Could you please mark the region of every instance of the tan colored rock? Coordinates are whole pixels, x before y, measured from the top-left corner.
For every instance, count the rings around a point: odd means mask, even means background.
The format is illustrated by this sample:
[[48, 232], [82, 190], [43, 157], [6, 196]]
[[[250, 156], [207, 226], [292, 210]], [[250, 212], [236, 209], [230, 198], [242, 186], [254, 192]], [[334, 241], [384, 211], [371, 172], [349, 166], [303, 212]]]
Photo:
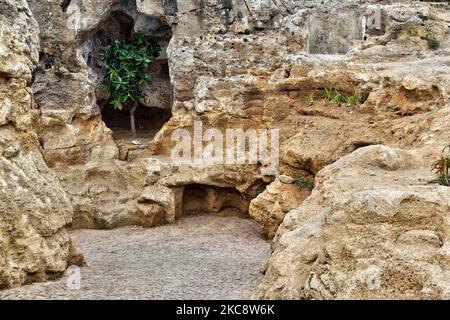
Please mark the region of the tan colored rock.
[[[243, 194], [256, 196], [258, 190], [273, 178], [261, 175], [260, 168], [211, 167], [200, 169], [180, 168], [160, 182], [154, 175], [149, 185], [122, 176], [130, 161], [146, 177], [141, 164], [151, 157], [168, 157], [174, 144], [169, 137], [176, 128], [192, 129], [194, 121], [202, 120], [207, 128], [282, 128], [282, 170], [294, 177], [312, 176], [325, 166], [363, 146], [380, 143], [398, 145], [394, 138], [406, 136], [409, 143], [415, 134], [403, 134], [404, 123], [385, 116], [394, 101], [405, 115], [427, 112], [442, 106], [449, 85], [444, 75], [449, 64], [442, 58], [442, 75], [430, 85], [426, 80], [436, 75], [436, 68], [430, 68], [431, 61], [437, 57], [426, 48], [426, 41], [408, 40], [408, 36], [440, 34], [444, 51], [447, 37], [442, 34], [442, 20], [430, 12], [430, 22], [423, 28], [415, 16], [418, 8], [429, 8], [423, 4], [411, 10], [407, 4], [384, 5], [383, 18], [390, 20], [381, 36], [371, 36], [363, 43], [363, 25], [367, 4], [354, 1], [338, 4], [253, 1], [205, 1], [200, 5], [194, 1], [170, 2], [149, 0], [136, 2], [136, 7], [109, 1], [76, 0], [63, 9], [59, 1], [28, 1], [41, 28], [41, 62], [35, 73], [33, 90], [43, 114], [39, 127], [39, 135], [47, 164], [56, 170], [68, 192], [76, 199], [77, 216], [89, 226], [110, 226], [141, 222], [148, 226], [151, 219], [132, 218], [141, 215], [135, 205], [145, 188], [155, 184], [177, 188], [197, 183], [224, 188], [234, 188]], [[147, 91], [143, 105], [157, 108], [163, 94], [166, 107], [173, 98], [174, 116], [147, 149], [113, 140], [111, 132], [103, 122], [93, 92], [97, 93], [99, 99], [105, 99], [97, 89], [103, 76], [96, 66], [96, 34], [105, 23], [118, 18], [110, 16], [111, 12], [118, 12], [132, 22], [135, 31], [151, 32], [169, 23], [174, 34], [169, 46], [168, 55], [173, 93], [167, 79], [161, 82], [157, 79]], [[360, 89], [368, 98], [361, 111], [348, 112], [318, 104], [309, 109], [304, 106], [305, 97], [312, 92], [319, 101], [325, 87], [333, 86], [347, 94]], [[405, 67], [404, 56], [415, 54], [417, 50], [430, 59], [428, 63], [412, 61]], [[306, 52], [348, 52], [348, 55], [321, 57]], [[394, 38], [398, 28], [408, 30], [401, 39]], [[412, 68], [421, 69], [410, 79], [405, 77]], [[394, 120], [397, 130], [392, 136], [390, 129]], [[115, 200], [122, 191], [125, 197], [119, 203]], [[319, 42], [325, 35], [330, 40], [325, 44]], [[345, 29], [337, 28], [350, 21]], [[418, 42], [418, 46], [410, 46], [409, 42]], [[325, 15], [324, 7], [331, 10]], [[335, 36], [328, 37], [331, 30]]]
[[175, 222], [176, 204], [181, 201], [177, 197], [176, 188], [170, 189], [156, 182], [166, 174], [164, 170], [170, 171], [170, 167], [166, 169], [161, 163], [148, 159], [131, 163], [119, 161], [106, 161], [84, 165], [73, 166], [65, 172], [58, 172], [60, 179], [72, 197], [75, 208], [74, 219], [71, 228], [90, 228], [109, 229], [131, 225], [147, 227], [171, 223]]
[[[72, 219], [73, 209], [70, 199], [54, 174], [45, 163], [36, 135], [33, 129], [36, 123], [38, 112], [27, 83], [31, 78], [31, 68], [37, 62], [38, 50], [38, 29], [25, 0], [1, 0], [0, 5], [0, 86], [0, 237], [0, 289], [17, 286], [36, 281], [43, 281], [57, 277], [65, 271], [69, 263], [74, 262], [75, 252], [65, 227]], [[82, 258], [78, 254], [78, 261]]]
[[448, 299], [450, 295], [449, 270], [450, 263], [449, 248], [450, 229], [448, 212], [450, 189], [428, 183], [433, 179], [429, 167], [434, 157], [430, 149], [409, 151], [381, 146], [374, 146], [360, 149], [322, 170], [317, 177], [318, 185], [311, 197], [298, 208], [288, 214], [275, 239], [274, 248], [263, 283], [258, 290], [256, 298], [268, 299]]
[[[37, 34], [37, 24], [31, 14], [26, 1], [12, 0], [2, 0], [0, 4], [2, 15], [0, 15], [1, 22], [0, 29], [0, 75], [3, 77], [8, 76], [8, 77], [29, 79], [31, 75], [29, 70], [38, 59], [38, 54], [39, 38]], [[17, 20], [12, 20], [17, 17]]]
[[250, 203], [250, 216], [261, 224], [269, 238], [273, 238], [284, 219], [287, 213], [299, 207], [304, 200], [310, 195], [310, 191], [307, 189], [303, 189], [291, 183], [283, 183], [280, 178], [267, 187], [265, 191]]
[[117, 145], [113, 140], [111, 131], [99, 117], [94, 117], [87, 120], [79, 119], [75, 119], [72, 123], [68, 124], [56, 119], [47, 117], [42, 117], [39, 126], [40, 130], [39, 134], [41, 142], [44, 148], [44, 154], [47, 164], [51, 167], [60, 170], [66, 170], [72, 165], [77, 165], [88, 164], [89, 162], [110, 161], [118, 157], [119, 151]]
[[138, 12], [143, 14], [147, 16], [162, 18], [165, 18], [165, 9], [162, 0], [137, 0], [136, 3]]
[[[49, 264], [58, 267], [32, 266], [45, 278], [46, 270], [62, 270], [69, 251], [62, 226], [70, 221], [69, 212], [74, 208], [72, 227], [111, 228], [134, 224], [147, 227], [172, 222], [185, 210], [202, 210], [214, 212], [230, 205], [244, 211], [253, 198], [251, 213], [265, 228], [269, 235], [273, 235], [286, 213], [294, 209], [287, 217], [276, 239], [275, 249], [265, 281], [257, 296], [272, 298], [446, 297], [448, 275], [446, 250], [445, 189], [425, 185], [430, 176], [427, 152], [400, 150], [429, 148], [429, 155], [450, 142], [448, 102], [450, 76], [448, 14], [444, 9], [416, 1], [394, 2], [381, 6], [381, 30], [365, 30], [364, 26], [376, 1], [216, 1], [180, 1], [138, 0], [136, 6], [110, 0], [73, 0], [65, 8], [59, 0], [28, 0], [33, 15], [39, 24], [41, 42], [38, 50], [37, 27], [24, 1], [0, 0], [0, 91], [3, 95], [0, 109], [1, 153], [6, 175], [19, 172], [17, 163], [23, 166], [24, 180], [6, 182], [16, 192], [27, 192], [44, 228], [34, 221], [21, 224], [41, 229], [50, 236], [38, 241], [44, 247], [51, 242], [51, 257], [61, 253], [61, 259], [50, 260]], [[110, 130], [102, 120], [96, 98], [107, 100], [98, 90], [103, 74], [97, 67], [96, 50], [105, 44], [93, 36], [101, 30], [120, 34], [119, 16], [128, 21], [136, 32], [174, 34], [167, 51], [173, 94], [167, 79], [148, 88], [143, 105], [159, 108], [160, 95], [173, 102], [173, 116], [148, 147], [114, 141]], [[277, 128], [281, 129], [281, 172], [294, 178], [318, 176], [319, 188], [300, 206], [306, 195], [282, 177], [264, 190], [274, 177], [261, 174], [261, 166], [173, 166], [168, 158], [174, 145], [171, 133], [180, 128], [191, 130], [198, 119], [208, 128]], [[361, 93], [361, 103], [353, 107], [323, 103], [325, 89], [331, 87], [346, 95]], [[380, 290], [364, 290], [364, 279], [382, 272], [385, 278]], [[9, 270], [4, 276], [8, 283], [21, 284], [28, 271], [12, 276]], [[15, 202], [5, 191], [1, 204], [9, 210]], [[41, 185], [47, 182], [53, 186], [48, 194], [29, 185]], [[39, 109], [35, 106], [25, 82], [30, 80]], [[438, 49], [430, 50], [427, 42], [431, 38], [441, 41]], [[2, 238], [0, 249], [18, 251]], [[38, 59], [38, 51], [42, 54], [33, 78], [29, 71]], [[432, 215], [424, 226], [416, 214]], [[14, 22], [4, 12], [20, 15]], [[15, 225], [20, 221], [15, 216], [6, 223]], [[311, 239], [304, 236], [312, 231], [319, 236]], [[366, 146], [380, 144], [401, 149]], [[61, 238], [51, 235], [61, 229]], [[21, 268], [27, 270], [27, 259]], [[402, 219], [396, 220], [397, 211]]]
[[94, 88], [87, 77], [85, 73], [71, 73], [66, 69], [60, 69], [56, 70], [52, 69], [38, 73], [32, 87], [35, 98], [41, 110], [44, 117], [48, 117], [59, 120], [69, 124], [76, 118], [82, 119], [86, 120], [99, 115], [100, 111], [96, 104]]

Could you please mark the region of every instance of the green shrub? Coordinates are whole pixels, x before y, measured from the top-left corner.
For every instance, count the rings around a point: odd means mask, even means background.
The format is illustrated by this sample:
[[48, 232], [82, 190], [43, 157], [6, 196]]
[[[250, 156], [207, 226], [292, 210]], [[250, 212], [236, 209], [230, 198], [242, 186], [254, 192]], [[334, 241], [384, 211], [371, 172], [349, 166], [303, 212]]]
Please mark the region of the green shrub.
[[307, 98], [308, 106], [313, 106], [314, 102], [314, 96], [313, 94], [309, 94]]
[[444, 186], [450, 186], [450, 157], [443, 155], [447, 152], [445, 151], [450, 151], [450, 145], [449, 145], [442, 151], [442, 155], [440, 160], [436, 161], [432, 166], [432, 170], [436, 173], [437, 177], [437, 178], [436, 182]]
[[358, 93], [356, 92], [351, 95], [347, 97], [346, 98], [346, 104], [348, 104], [350, 106], [355, 107], [359, 102], [360, 101], [360, 97]]
[[429, 39], [428, 41], [428, 45], [430, 49], [435, 50], [439, 48], [440, 46], [440, 41], [439, 41], [435, 39]]
[[111, 94], [110, 104], [117, 110], [123, 110], [123, 106], [130, 101], [138, 102], [142, 97], [141, 87], [150, 83], [152, 77], [144, 72], [151, 65], [159, 55], [161, 50], [160, 46], [154, 40], [147, 40], [143, 34], [137, 34], [129, 41], [118, 42], [103, 51], [100, 57], [106, 65], [107, 69], [105, 80], [106, 87]]
[[325, 102], [327, 105], [333, 102], [334, 102], [339, 106], [343, 105], [344, 104], [355, 107], [359, 102], [360, 100], [360, 95], [356, 92], [349, 96], [346, 96], [341, 93], [337, 90], [332, 88], [325, 88], [324, 98]]
[[294, 181], [293, 184], [294, 184], [301, 188], [305, 188], [311, 191], [315, 188], [315, 182], [307, 179], [302, 179], [302, 178]]
[[325, 103], [328, 104], [329, 104], [334, 101], [335, 94], [335, 90], [332, 88], [325, 88]]

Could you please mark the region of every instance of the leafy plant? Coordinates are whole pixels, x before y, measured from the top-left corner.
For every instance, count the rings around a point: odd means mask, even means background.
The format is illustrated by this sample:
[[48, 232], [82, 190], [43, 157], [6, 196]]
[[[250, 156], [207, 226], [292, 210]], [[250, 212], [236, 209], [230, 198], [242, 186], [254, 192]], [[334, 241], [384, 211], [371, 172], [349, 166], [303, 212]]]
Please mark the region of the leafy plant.
[[334, 99], [335, 103], [339, 106], [341, 106], [341, 105], [346, 103], [346, 97], [336, 90], [335, 89], [335, 94]]
[[145, 71], [156, 59], [160, 55], [161, 48], [155, 41], [146, 39], [144, 34], [138, 32], [131, 40], [127, 41], [117, 42], [103, 51], [100, 56], [101, 61], [106, 65], [106, 75], [104, 81], [107, 89], [111, 94], [110, 104], [117, 110], [123, 110], [123, 106], [134, 101], [134, 105], [130, 112], [133, 135], [136, 133], [134, 119], [134, 114], [137, 107], [137, 103], [142, 97], [142, 87], [150, 83], [152, 79]]
[[328, 104], [329, 104], [334, 101], [335, 94], [335, 90], [332, 88], [325, 88], [325, 103]]
[[440, 41], [437, 41], [439, 40], [432, 38], [434, 39], [428, 39], [428, 45], [430, 49], [435, 50], [439, 48], [440, 46]]
[[107, 67], [107, 71], [105, 80], [108, 90], [111, 94], [111, 103], [115, 109], [122, 110], [124, 104], [130, 101], [138, 101], [142, 96], [141, 87], [151, 82], [151, 76], [145, 73], [145, 69], [151, 65], [159, 54], [161, 49], [155, 41], [146, 41], [144, 34], [136, 34], [131, 41], [118, 42], [108, 48], [102, 53], [100, 57]]
[[351, 106], [355, 106], [359, 103], [360, 99], [359, 93], [355, 92], [350, 96], [346, 96], [341, 93], [337, 90], [332, 88], [325, 88], [325, 92], [324, 97], [326, 105], [327, 104], [334, 102], [339, 106], [343, 105], [344, 104]]
[[314, 102], [314, 95], [312, 94], [308, 95], [307, 98], [308, 106], [313, 106]]
[[315, 188], [315, 182], [310, 180], [301, 178], [294, 181], [293, 184], [294, 184], [301, 188], [305, 188], [311, 191]]
[[346, 98], [346, 104], [348, 104], [350, 106], [354, 107], [359, 103], [360, 99], [360, 95], [356, 92], [353, 93], [353, 94], [347, 97]]
[[436, 181], [438, 183], [444, 186], [450, 186], [450, 157], [443, 155], [448, 151], [450, 151], [450, 145], [443, 149], [441, 159], [432, 164], [432, 170], [436, 173], [438, 177]]

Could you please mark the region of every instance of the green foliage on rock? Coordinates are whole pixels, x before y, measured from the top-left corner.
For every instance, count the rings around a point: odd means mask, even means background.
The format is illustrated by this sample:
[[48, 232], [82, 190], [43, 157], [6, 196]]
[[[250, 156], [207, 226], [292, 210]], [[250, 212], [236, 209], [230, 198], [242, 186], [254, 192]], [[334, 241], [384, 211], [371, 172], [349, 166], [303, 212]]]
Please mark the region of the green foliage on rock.
[[307, 96], [307, 100], [308, 106], [313, 106], [314, 104], [314, 96], [315, 95], [311, 94]]
[[428, 39], [428, 45], [431, 50], [435, 50], [439, 49], [440, 45], [440, 41], [439, 41], [436, 39]]
[[360, 102], [360, 95], [356, 92], [349, 96], [346, 96], [338, 91], [338, 90], [331, 88], [325, 88], [324, 96], [325, 104], [329, 104], [333, 102], [335, 102], [338, 106], [345, 105], [351, 106], [354, 107]]
[[443, 155], [442, 153], [441, 159], [435, 162], [432, 167], [433, 171], [437, 174], [437, 178], [436, 182], [444, 186], [450, 186], [450, 157], [444, 155], [446, 151], [450, 151], [450, 145], [449, 145], [442, 151]]
[[293, 184], [294, 184], [301, 188], [305, 188], [311, 191], [315, 188], [315, 182], [307, 179], [298, 179], [293, 182]]
[[118, 42], [104, 50], [100, 58], [106, 64], [107, 70], [105, 81], [107, 89], [111, 94], [110, 104], [117, 110], [123, 110], [123, 106], [130, 101], [138, 102], [142, 97], [142, 86], [149, 84], [152, 81], [151, 76], [145, 73], [145, 69], [149, 67], [154, 62], [161, 52], [160, 46], [154, 40], [149, 40], [142, 34], [136, 34], [131, 40]]

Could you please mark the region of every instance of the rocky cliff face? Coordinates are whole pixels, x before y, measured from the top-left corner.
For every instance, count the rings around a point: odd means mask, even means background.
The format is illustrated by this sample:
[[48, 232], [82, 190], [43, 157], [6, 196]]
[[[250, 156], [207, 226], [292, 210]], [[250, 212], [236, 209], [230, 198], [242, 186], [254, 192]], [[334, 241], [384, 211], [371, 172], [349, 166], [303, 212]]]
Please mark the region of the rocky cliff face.
[[[274, 254], [268, 265], [265, 279], [255, 297], [262, 298], [444, 298], [448, 297], [448, 204], [445, 188], [432, 183], [431, 164], [450, 141], [449, 118], [450, 69], [449, 36], [450, 12], [448, 6], [416, 1], [299, 1], [234, 0], [228, 1], [161, 0], [125, 1], [105, 0], [39, 1], [29, 0], [28, 4], [39, 26], [26, 24], [34, 36], [40, 30], [40, 57], [30, 82], [39, 115], [35, 125], [46, 165], [59, 179], [51, 186], [66, 190], [73, 206], [73, 227], [108, 228], [133, 224], [149, 226], [173, 222], [183, 211], [183, 203], [192, 203], [192, 190], [202, 186], [214, 200], [205, 199], [204, 207], [224, 206], [222, 190], [233, 190], [233, 203], [250, 204], [250, 213], [274, 239]], [[149, 89], [139, 108], [156, 107], [171, 113], [171, 118], [153, 139], [117, 139], [107, 124], [107, 97], [100, 87], [104, 73], [98, 58], [99, 50], [113, 41], [130, 37], [133, 32], [142, 32], [156, 39], [165, 50], [159, 61], [161, 68], [168, 64], [170, 71]], [[192, 132], [195, 121], [202, 121], [204, 129], [280, 129], [280, 178], [262, 170], [264, 165], [213, 165], [198, 167], [175, 165], [169, 161], [175, 142], [170, 138], [174, 130], [182, 128]], [[19, 54], [2, 62], [2, 86], [7, 87], [10, 79], [22, 79], [20, 92], [24, 92], [30, 65], [37, 59], [36, 50], [31, 54]], [[344, 96], [358, 95], [354, 105], [324, 100], [330, 88]], [[316, 180], [317, 186], [313, 193], [289, 184], [296, 179]], [[7, 13], [27, 4], [17, 1], [3, 1]], [[31, 118], [31, 108], [21, 114]], [[12, 18], [3, 13], [5, 22]]]
[[449, 261], [448, 247], [449, 231], [448, 210], [449, 188], [430, 185], [433, 178], [428, 167], [433, 151], [427, 148], [411, 151], [390, 148], [383, 146], [372, 146], [357, 151], [322, 170], [317, 177], [318, 186], [310, 198], [299, 207], [288, 214], [277, 234], [274, 244], [274, 252], [270, 260], [264, 281], [255, 297], [266, 299], [449, 299]]
[[65, 227], [72, 220], [73, 210], [70, 199], [54, 174], [45, 163], [35, 130], [34, 131], [39, 116], [39, 110], [33, 99], [31, 90], [28, 86], [31, 80], [31, 70], [38, 61], [39, 45], [39, 29], [25, 1], [1, 0], [0, 5], [0, 160], [0, 288], [16, 286], [35, 281], [42, 281], [56, 277], [66, 270], [72, 251], [72, 246]]

